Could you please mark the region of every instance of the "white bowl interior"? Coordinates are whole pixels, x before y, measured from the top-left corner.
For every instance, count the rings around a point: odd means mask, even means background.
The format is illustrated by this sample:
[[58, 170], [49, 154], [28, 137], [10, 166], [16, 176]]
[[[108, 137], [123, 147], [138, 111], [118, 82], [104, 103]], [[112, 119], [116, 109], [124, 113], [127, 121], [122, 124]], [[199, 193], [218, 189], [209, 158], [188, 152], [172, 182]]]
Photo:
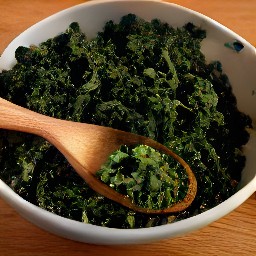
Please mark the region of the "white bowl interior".
[[[72, 21], [78, 21], [82, 30], [90, 38], [94, 37], [102, 28], [105, 22], [111, 19], [117, 22], [124, 14], [133, 13], [147, 20], [158, 18], [174, 26], [182, 26], [188, 22], [192, 22], [207, 31], [207, 37], [202, 44], [202, 50], [208, 61], [221, 60], [224, 72], [228, 75], [238, 102], [239, 109], [249, 115], [256, 121], [256, 94], [254, 94], [256, 77], [255, 69], [256, 65], [255, 48], [238, 35], [208, 17], [180, 6], [159, 1], [141, 0], [135, 1], [119, 0], [101, 1], [102, 0], [85, 3], [68, 9], [54, 15], [36, 24], [24, 32], [11, 42], [0, 58], [0, 70], [9, 69], [15, 64], [14, 51], [20, 45], [27, 46], [39, 43], [64, 31]], [[256, 189], [256, 143], [256, 136], [252, 136], [249, 142], [244, 148], [247, 159], [246, 166], [243, 173], [239, 191], [227, 200], [214, 208], [196, 216], [178, 222], [157, 227], [128, 230], [105, 228], [66, 219], [41, 209], [25, 201], [12, 191], [5, 183], [0, 180], [0, 195], [23, 216], [40, 227], [61, 236], [78, 241], [100, 244], [122, 244], [143, 243], [180, 235], [203, 227], [227, 214], [244, 202]], [[238, 41], [244, 45], [244, 49], [239, 53], [224, 46], [223, 44]]]

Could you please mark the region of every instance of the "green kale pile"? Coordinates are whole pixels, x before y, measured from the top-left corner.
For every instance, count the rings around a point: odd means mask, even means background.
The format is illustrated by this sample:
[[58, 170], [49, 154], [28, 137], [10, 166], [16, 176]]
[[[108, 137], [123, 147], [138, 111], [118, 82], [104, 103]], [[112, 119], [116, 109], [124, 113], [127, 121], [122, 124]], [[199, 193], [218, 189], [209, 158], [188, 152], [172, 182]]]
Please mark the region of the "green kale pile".
[[121, 194], [128, 195], [135, 204], [144, 208], [155, 209], [164, 209], [173, 204], [176, 203], [184, 198], [188, 189], [187, 175], [180, 164], [175, 161], [172, 157], [162, 153], [146, 145], [139, 145], [129, 146], [123, 145], [120, 149], [113, 153], [105, 164], [101, 168], [97, 175], [103, 182], [108, 184]]
[[[27, 134], [0, 130], [0, 177], [25, 199], [45, 209], [65, 217], [98, 225], [121, 228], [136, 228], [160, 225], [194, 215], [213, 207], [229, 197], [236, 192], [236, 185], [240, 178], [245, 161], [241, 148], [248, 140], [249, 136], [244, 129], [252, 124], [250, 118], [237, 110], [236, 101], [227, 77], [222, 71], [221, 64], [217, 61], [208, 65], [200, 49], [200, 43], [206, 37], [206, 32], [190, 23], [181, 28], [174, 28], [167, 24], [156, 19], [147, 22], [132, 14], [123, 17], [118, 25], [110, 20], [94, 40], [87, 40], [86, 35], [81, 32], [78, 23], [72, 23], [65, 32], [36, 46], [20, 47], [16, 50], [17, 63], [12, 70], [4, 71], [0, 74], [0, 96], [22, 106], [52, 117], [113, 127], [150, 137], [169, 147], [189, 163], [196, 176], [198, 184], [198, 192], [195, 200], [187, 210], [171, 216], [149, 216], [129, 210], [97, 194], [78, 176], [59, 152], [42, 138]], [[132, 149], [124, 147], [112, 158], [113, 162], [98, 173], [100, 179], [115, 188], [128, 193], [136, 202], [148, 207], [162, 207], [181, 199], [186, 191], [186, 177], [183, 171], [178, 168], [163, 176], [151, 170], [142, 171], [140, 164], [138, 168], [115, 168], [122, 159], [128, 166], [132, 162], [126, 153]]]

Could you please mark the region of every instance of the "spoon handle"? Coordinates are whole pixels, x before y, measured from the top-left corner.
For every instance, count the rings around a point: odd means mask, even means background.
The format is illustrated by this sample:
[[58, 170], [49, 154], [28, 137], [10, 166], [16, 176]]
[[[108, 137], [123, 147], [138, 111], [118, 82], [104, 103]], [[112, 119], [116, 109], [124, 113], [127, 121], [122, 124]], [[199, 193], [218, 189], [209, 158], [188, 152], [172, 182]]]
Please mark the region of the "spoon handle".
[[45, 127], [47, 127], [48, 119], [48, 117], [19, 106], [8, 101], [2, 98], [0, 98], [0, 128], [3, 129], [13, 130], [17, 131], [30, 133], [38, 135], [44, 137], [44, 136], [46, 132], [44, 128]]

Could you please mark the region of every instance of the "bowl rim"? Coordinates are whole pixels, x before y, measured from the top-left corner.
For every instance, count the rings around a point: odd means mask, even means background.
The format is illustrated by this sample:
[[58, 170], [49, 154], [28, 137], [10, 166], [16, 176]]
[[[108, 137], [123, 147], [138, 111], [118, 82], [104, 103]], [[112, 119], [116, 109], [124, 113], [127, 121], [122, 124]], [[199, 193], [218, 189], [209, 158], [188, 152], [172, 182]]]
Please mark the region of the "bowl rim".
[[[113, 245], [136, 244], [147, 243], [167, 238], [170, 238], [178, 236], [200, 229], [208, 225], [226, 215], [235, 209], [239, 205], [249, 198], [249, 196], [255, 192], [256, 177], [248, 183], [248, 184], [226, 200], [220, 204], [204, 212], [180, 221], [160, 226], [135, 229], [121, 229], [98, 226], [65, 218], [41, 208], [27, 201], [17, 194], [7, 185], [0, 179], [0, 196], [23, 217], [40, 228], [65, 238], [81, 242], [94, 244]], [[32, 211], [34, 215], [30, 215]]]

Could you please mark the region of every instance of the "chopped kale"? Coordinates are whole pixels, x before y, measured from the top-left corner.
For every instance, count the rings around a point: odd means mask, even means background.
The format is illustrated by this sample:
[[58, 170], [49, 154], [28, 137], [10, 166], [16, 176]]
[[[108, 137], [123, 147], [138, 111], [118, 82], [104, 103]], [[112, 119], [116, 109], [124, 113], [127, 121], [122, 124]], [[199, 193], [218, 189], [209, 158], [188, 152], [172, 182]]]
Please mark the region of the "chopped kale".
[[187, 183], [187, 177], [184, 173], [183, 168], [171, 157], [161, 153], [150, 147], [145, 145], [139, 145], [137, 146], [123, 146], [117, 151], [112, 154], [107, 162], [98, 173], [98, 175], [102, 181], [108, 184], [119, 192], [130, 197], [135, 204], [144, 208], [155, 209], [164, 209], [173, 204], [181, 200], [185, 197], [188, 188]]
[[[64, 119], [107, 126], [144, 135], [156, 140], [170, 148], [187, 161], [196, 176], [198, 184], [198, 193], [192, 205], [185, 211], [169, 216], [150, 216], [132, 211], [95, 193], [76, 173], [62, 155], [46, 141], [33, 135], [0, 130], [0, 177], [25, 199], [45, 209], [65, 217], [97, 225], [120, 228], [134, 228], [156, 226], [191, 216], [215, 206], [236, 192], [235, 183], [239, 182], [245, 159], [240, 149], [248, 140], [249, 136], [244, 128], [252, 125], [249, 117], [238, 111], [231, 86], [218, 61], [208, 64], [200, 50], [200, 45], [207, 32], [190, 23], [176, 29], [157, 19], [148, 22], [130, 13], [121, 19], [120, 24], [109, 21], [95, 39], [87, 40], [86, 35], [81, 32], [78, 23], [72, 23], [65, 32], [36, 46], [26, 47], [20, 46], [16, 51], [17, 64], [10, 71], [3, 71], [0, 75], [0, 96], [22, 106], [46, 115]], [[185, 173], [169, 159], [162, 158], [153, 150], [142, 146], [133, 148], [122, 147], [97, 174], [100, 179], [116, 189], [131, 196], [135, 202], [144, 207], [162, 208], [181, 199], [186, 192], [187, 184]]]

